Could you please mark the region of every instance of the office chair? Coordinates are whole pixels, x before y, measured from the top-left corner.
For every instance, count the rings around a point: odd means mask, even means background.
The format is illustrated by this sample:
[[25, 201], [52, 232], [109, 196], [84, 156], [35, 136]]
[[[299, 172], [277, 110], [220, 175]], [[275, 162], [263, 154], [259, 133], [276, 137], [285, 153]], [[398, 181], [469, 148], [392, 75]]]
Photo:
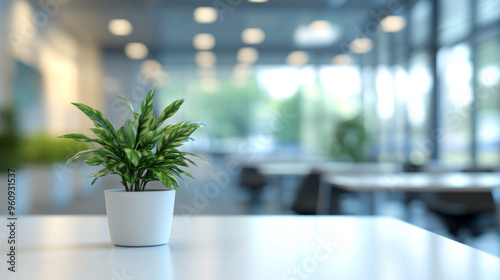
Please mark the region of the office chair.
[[[413, 219], [411, 210], [410, 208], [410, 204], [414, 201], [420, 200], [422, 193], [404, 192], [402, 195], [402, 200], [401, 200], [405, 209], [405, 218], [407, 221], [411, 221]], [[416, 164], [411, 162], [412, 161], [405, 161], [401, 166], [401, 172], [406, 173], [418, 173], [422, 172], [423, 166], [423, 165]]]
[[[435, 192], [426, 194], [424, 202], [431, 213], [435, 214], [439, 217], [446, 227], [449, 233], [458, 240], [463, 241], [460, 235], [462, 230], [466, 230], [474, 237], [481, 235], [487, 228], [495, 226], [495, 212], [496, 206], [491, 192], [486, 193], [478, 192]], [[464, 169], [462, 172], [472, 173], [477, 172], [492, 172], [495, 170], [489, 169], [480, 169], [474, 168], [472, 169]]]
[[264, 188], [267, 184], [266, 178], [259, 172], [257, 168], [251, 167], [243, 167], [241, 171], [240, 179], [239, 181], [239, 185], [244, 187], [248, 189], [250, 193], [250, 204], [252, 208], [261, 204], [261, 195]]
[[[308, 174], [301, 184], [298, 191], [297, 196], [292, 206], [292, 210], [298, 214], [307, 215], [313, 215], [317, 214], [317, 207], [319, 194], [319, 190], [321, 182], [321, 173], [317, 171], [313, 171], [309, 174]], [[330, 208], [330, 214], [341, 214], [339, 199], [338, 199], [340, 195], [347, 192], [339, 189], [332, 185], [332, 194]]]

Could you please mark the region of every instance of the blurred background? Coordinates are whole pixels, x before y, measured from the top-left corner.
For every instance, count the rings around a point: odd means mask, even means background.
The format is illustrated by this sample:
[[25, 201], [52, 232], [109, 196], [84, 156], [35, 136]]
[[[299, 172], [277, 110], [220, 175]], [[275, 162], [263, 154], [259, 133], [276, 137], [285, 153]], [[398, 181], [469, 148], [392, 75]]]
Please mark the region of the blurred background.
[[[188, 181], [189, 187], [177, 192], [176, 213], [185, 216], [201, 214], [316, 214], [319, 178], [309, 175], [326, 163], [330, 172], [384, 172], [389, 173], [426, 171], [497, 171], [500, 161], [500, 51], [500, 2], [496, 0], [196, 0], [40, 0], [2, 0], [0, 6], [0, 178], [5, 183], [7, 168], [16, 169], [18, 214], [105, 214], [103, 189], [120, 188], [119, 178], [105, 177], [91, 188], [89, 174], [97, 169], [75, 162], [64, 168], [64, 161], [87, 146], [70, 140], [56, 139], [58, 135], [76, 132], [91, 136], [92, 123], [69, 102], [84, 103], [100, 110], [119, 128], [130, 115], [127, 107], [117, 96], [130, 100], [136, 108], [150, 89], [156, 88], [155, 115], [177, 98], [185, 98], [186, 102], [171, 122], [190, 120], [206, 122], [208, 126], [195, 133], [197, 141], [184, 145], [184, 150], [201, 154], [212, 166], [200, 162], [200, 168], [191, 170], [198, 179]], [[376, 214], [394, 216], [493, 253], [500, 254], [499, 233], [490, 227], [482, 227], [479, 235], [472, 231], [455, 233], [421, 200], [397, 191], [378, 195]], [[331, 214], [360, 214], [365, 202], [353, 193], [335, 193]], [[0, 213], [7, 212], [2, 198]]]

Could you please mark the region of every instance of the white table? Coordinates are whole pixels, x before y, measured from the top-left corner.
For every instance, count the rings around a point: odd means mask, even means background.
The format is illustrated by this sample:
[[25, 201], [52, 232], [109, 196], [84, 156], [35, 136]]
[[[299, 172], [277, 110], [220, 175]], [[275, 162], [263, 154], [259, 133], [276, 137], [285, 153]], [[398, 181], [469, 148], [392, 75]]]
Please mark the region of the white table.
[[289, 162], [270, 162], [260, 163], [253, 165], [263, 174], [269, 176], [295, 176], [299, 177], [308, 175], [311, 171], [315, 170], [322, 173], [350, 174], [369, 173], [393, 173], [400, 170], [400, 165], [395, 163], [353, 163], [331, 162], [297, 162], [291, 161]]
[[318, 204], [318, 213], [327, 213], [332, 185], [345, 190], [353, 192], [363, 192], [369, 195], [369, 213], [373, 214], [374, 210], [373, 193], [379, 191], [425, 192], [492, 192], [499, 210], [500, 208], [500, 173], [465, 173], [454, 172], [449, 173], [396, 173], [380, 174], [348, 175], [329, 174], [322, 177], [322, 183], [320, 189], [320, 201]]
[[[328, 279], [369, 280], [454, 279], [467, 280], [500, 279], [500, 259], [488, 254], [392, 218], [370, 217], [343, 217], [321, 216], [312, 217], [274, 216], [175, 217], [169, 245], [153, 247], [137, 248], [117, 247], [110, 244], [105, 216], [28, 216], [18, 218], [18, 272], [14, 274], [7, 272], [5, 261], [0, 266], [0, 279], [58, 280], [101, 279], [131, 280], [178, 279]], [[5, 239], [0, 244], [5, 257]]]
[[244, 166], [251, 166], [257, 168], [264, 176], [276, 179], [276, 185], [278, 188], [280, 203], [283, 207], [284, 203], [283, 199], [284, 177], [302, 178], [314, 171], [325, 174], [349, 174], [372, 173], [380, 173], [384, 174], [397, 172], [401, 168], [399, 164], [395, 163], [346, 163], [342, 162], [310, 161], [274, 161], [276, 162], [267, 161], [263, 162], [248, 163]]

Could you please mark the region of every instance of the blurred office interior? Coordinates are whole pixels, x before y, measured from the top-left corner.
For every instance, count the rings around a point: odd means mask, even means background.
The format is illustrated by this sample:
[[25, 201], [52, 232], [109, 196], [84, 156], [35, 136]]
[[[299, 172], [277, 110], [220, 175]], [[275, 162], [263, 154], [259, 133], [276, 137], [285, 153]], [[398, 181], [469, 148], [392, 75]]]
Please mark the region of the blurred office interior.
[[[491, 0], [219, 0], [214, 1], [158, 0], [6, 0], [0, 2], [0, 119], [1, 182], [5, 182], [7, 168], [16, 169], [18, 176], [18, 214], [105, 214], [103, 189], [120, 188], [119, 179], [112, 176], [101, 179], [91, 189], [88, 174], [97, 169], [76, 162], [64, 168], [64, 161], [87, 146], [55, 137], [76, 131], [91, 136], [92, 123], [69, 102], [84, 103], [101, 110], [117, 128], [130, 116], [127, 107], [117, 96], [130, 100], [136, 109], [149, 89], [157, 89], [155, 114], [175, 99], [186, 98], [185, 106], [169, 121], [194, 120], [209, 124], [194, 135], [197, 141], [185, 145], [184, 150], [199, 153], [211, 164], [191, 169], [197, 180], [188, 180], [189, 187], [178, 190], [175, 212], [180, 215], [272, 214], [277, 215], [316, 214], [321, 177], [327, 174], [361, 174], [382, 173], [391, 178], [417, 172], [498, 172], [500, 160], [500, 1]], [[477, 234], [467, 226], [454, 233], [420, 194], [389, 191], [375, 193], [375, 214], [393, 216], [498, 255], [500, 246], [498, 226], [485, 223]], [[332, 192], [332, 204], [328, 213], [361, 215], [368, 202], [356, 193], [339, 190]], [[483, 221], [482, 215], [495, 211], [487, 210], [459, 218]], [[6, 212], [2, 198], [0, 215]]]

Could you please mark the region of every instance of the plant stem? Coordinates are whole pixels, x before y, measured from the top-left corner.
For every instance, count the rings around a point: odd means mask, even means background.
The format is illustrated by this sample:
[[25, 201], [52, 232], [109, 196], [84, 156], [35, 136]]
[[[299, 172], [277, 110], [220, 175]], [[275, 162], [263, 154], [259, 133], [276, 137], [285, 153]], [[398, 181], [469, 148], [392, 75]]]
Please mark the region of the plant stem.
[[122, 182], [124, 185], [127, 193], [128, 191], [129, 193], [129, 189], [127, 183], [127, 182], [123, 176], [121, 176], [122, 178]]

